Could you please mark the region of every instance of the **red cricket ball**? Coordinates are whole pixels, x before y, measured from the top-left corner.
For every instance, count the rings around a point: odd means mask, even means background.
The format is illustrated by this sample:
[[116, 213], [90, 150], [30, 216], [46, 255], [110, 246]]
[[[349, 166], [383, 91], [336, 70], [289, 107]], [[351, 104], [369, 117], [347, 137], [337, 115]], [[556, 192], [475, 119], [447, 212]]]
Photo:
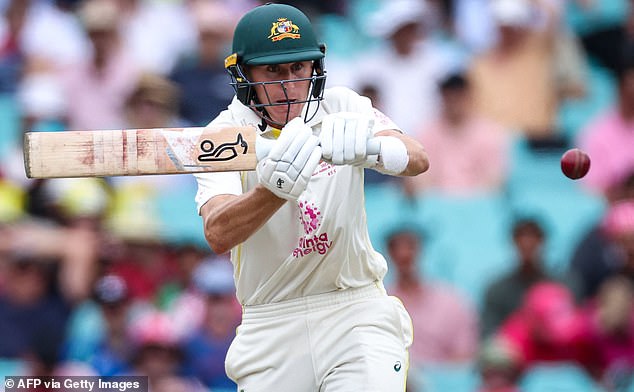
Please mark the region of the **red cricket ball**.
[[562, 155], [561, 162], [561, 170], [566, 176], [572, 179], [579, 179], [585, 176], [589, 172], [591, 161], [587, 153], [577, 148], [574, 148], [567, 151]]

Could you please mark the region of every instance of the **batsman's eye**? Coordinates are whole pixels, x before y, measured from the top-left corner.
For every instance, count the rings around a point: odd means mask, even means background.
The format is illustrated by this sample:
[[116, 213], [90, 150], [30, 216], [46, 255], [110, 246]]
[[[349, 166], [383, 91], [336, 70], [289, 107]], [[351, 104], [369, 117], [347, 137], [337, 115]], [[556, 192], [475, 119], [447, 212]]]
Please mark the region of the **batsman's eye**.
[[291, 68], [293, 72], [297, 72], [301, 71], [304, 67], [304, 64], [302, 63], [295, 63], [293, 64], [292, 64]]
[[279, 72], [280, 68], [279, 65], [268, 65], [266, 69], [267, 69], [267, 72], [274, 73], [275, 73]]

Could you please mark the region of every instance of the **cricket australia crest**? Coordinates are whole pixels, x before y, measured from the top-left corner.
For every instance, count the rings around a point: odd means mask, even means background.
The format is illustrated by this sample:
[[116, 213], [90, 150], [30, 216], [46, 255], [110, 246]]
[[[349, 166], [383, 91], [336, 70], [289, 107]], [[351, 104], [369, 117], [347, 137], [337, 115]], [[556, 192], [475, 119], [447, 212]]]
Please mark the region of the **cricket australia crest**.
[[298, 39], [302, 36], [299, 33], [299, 27], [290, 20], [286, 18], [278, 18], [277, 21], [272, 23], [271, 34], [266, 38], [268, 38], [275, 42], [288, 38], [294, 39]]

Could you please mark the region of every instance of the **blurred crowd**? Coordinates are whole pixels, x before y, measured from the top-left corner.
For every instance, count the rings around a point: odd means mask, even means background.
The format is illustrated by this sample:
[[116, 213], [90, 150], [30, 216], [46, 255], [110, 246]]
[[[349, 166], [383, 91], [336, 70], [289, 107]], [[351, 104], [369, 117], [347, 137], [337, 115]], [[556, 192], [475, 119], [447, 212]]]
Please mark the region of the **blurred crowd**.
[[[432, 166], [428, 173], [410, 180], [393, 179], [368, 170], [366, 176], [368, 223], [373, 242], [389, 261], [388, 292], [401, 298], [412, 316], [415, 339], [412, 347], [408, 391], [461, 391], [506, 392], [524, 390], [634, 390], [634, 8], [629, 0], [288, 0], [309, 14], [327, 48], [327, 86], [345, 85], [371, 98], [373, 104], [425, 145]], [[0, 0], [0, 375], [148, 375], [152, 391], [227, 391], [236, 388], [224, 373], [224, 356], [242, 316], [234, 295], [232, 266], [226, 255], [213, 255], [202, 236], [202, 225], [194, 204], [196, 181], [187, 175], [41, 180], [27, 180], [23, 169], [22, 136], [24, 131], [43, 131], [204, 126], [228, 105], [234, 94], [222, 61], [230, 52], [233, 26], [245, 11], [263, 2], [253, 0]], [[589, 174], [579, 182], [564, 178], [557, 166], [560, 153], [573, 146], [586, 150], [593, 161]], [[583, 383], [561, 386], [566, 374]]]

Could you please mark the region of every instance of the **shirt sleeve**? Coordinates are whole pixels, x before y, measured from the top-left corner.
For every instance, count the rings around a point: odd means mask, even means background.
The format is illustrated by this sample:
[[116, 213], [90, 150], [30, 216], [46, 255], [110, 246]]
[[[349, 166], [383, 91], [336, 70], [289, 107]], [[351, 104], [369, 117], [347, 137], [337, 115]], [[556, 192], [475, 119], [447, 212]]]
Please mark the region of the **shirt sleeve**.
[[376, 108], [372, 108], [372, 115], [374, 119], [374, 126], [372, 130], [373, 134], [375, 134], [380, 131], [387, 130], [396, 130], [403, 133], [401, 129], [386, 115]]
[[[195, 199], [199, 216], [202, 207], [207, 201], [216, 196], [224, 194], [233, 195], [241, 195], [243, 192], [241, 177], [241, 172], [224, 172], [202, 173], [193, 174], [197, 181], [198, 188]], [[215, 127], [222, 127], [239, 126], [234, 122], [230, 111], [226, 110], [219, 114], [208, 126]]]
[[198, 189], [195, 198], [199, 215], [202, 207], [207, 201], [216, 196], [221, 194], [238, 195], [242, 194], [242, 186], [240, 172], [218, 172], [216, 173], [203, 173], [194, 175], [197, 181]]

